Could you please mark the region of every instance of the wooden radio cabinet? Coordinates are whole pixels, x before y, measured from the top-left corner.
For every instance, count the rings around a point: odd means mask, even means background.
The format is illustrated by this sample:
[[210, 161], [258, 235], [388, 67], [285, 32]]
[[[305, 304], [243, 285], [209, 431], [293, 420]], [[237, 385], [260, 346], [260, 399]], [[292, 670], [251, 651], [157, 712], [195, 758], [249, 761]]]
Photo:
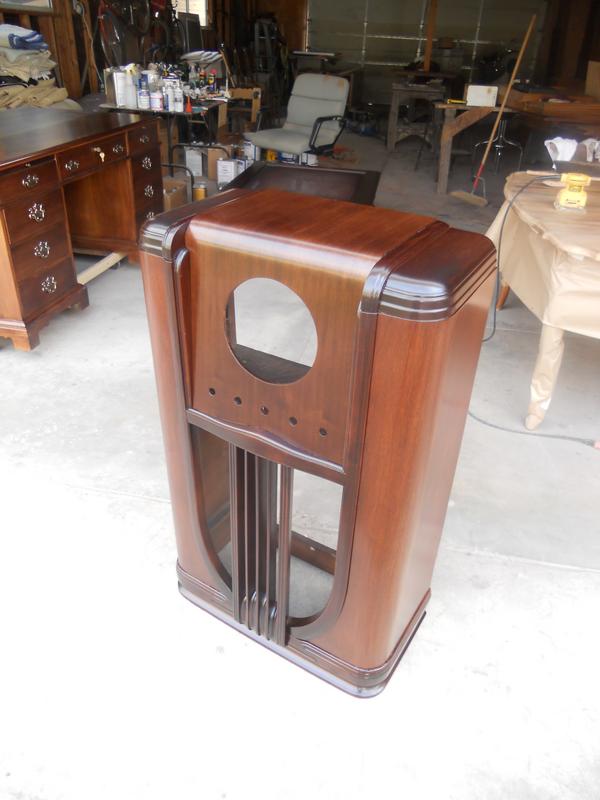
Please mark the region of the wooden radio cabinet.
[[39, 330], [54, 316], [69, 307], [83, 308], [88, 305], [87, 290], [78, 283], [72, 248], [97, 252], [115, 251], [136, 255], [139, 229], [143, 222], [162, 210], [162, 181], [157, 121], [145, 122], [130, 114], [89, 113], [27, 108], [3, 113], [0, 131], [0, 336], [11, 338], [16, 348], [30, 350], [39, 343]]
[[[270, 189], [251, 193], [240, 189], [160, 216], [143, 226], [141, 259], [174, 512], [180, 591], [199, 606], [282, 655], [355, 695], [373, 695], [382, 689], [423, 618], [463, 430], [493, 284], [496, 252], [488, 239], [426, 217]], [[245, 343], [239, 338], [242, 288], [257, 279], [292, 292], [307, 309], [317, 337], [314, 353], [302, 363]], [[294, 474], [340, 488], [337, 546], [331, 547], [294, 529]], [[312, 577], [295, 592], [305, 609], [320, 572], [331, 580], [322, 605], [300, 613], [290, 606], [290, 581], [300, 574], [297, 562], [308, 562]], [[261, 329], [269, 306], [261, 288], [256, 294], [255, 328]]]

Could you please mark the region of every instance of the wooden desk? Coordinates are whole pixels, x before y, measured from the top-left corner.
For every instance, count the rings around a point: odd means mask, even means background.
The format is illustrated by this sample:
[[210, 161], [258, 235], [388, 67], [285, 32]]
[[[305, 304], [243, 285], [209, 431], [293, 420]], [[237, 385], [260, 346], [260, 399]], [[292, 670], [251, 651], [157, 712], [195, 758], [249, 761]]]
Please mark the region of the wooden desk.
[[[443, 111], [444, 119], [441, 136], [438, 169], [437, 194], [446, 194], [447, 190], [453, 139], [458, 133], [475, 124], [498, 109], [494, 107], [469, 107], [465, 105], [460, 105], [444, 103], [435, 103], [436, 112]], [[461, 112], [458, 117], [457, 112]]]
[[0, 141], [0, 336], [11, 338], [16, 348], [30, 350], [39, 343], [39, 330], [54, 316], [70, 306], [82, 308], [88, 305], [87, 290], [77, 282], [72, 249], [102, 252], [117, 251], [136, 256], [138, 232], [142, 223], [162, 210], [162, 181], [157, 124], [129, 114], [85, 113], [45, 109], [25, 108], [3, 113]]

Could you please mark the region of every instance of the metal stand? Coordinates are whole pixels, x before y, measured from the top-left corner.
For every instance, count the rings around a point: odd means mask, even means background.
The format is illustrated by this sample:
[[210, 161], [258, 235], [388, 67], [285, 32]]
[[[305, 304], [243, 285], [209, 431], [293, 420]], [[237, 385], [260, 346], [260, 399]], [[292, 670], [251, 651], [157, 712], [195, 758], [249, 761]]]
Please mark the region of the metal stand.
[[[519, 150], [519, 159], [517, 171], [520, 171], [523, 157], [523, 148], [521, 144], [511, 140], [506, 137], [506, 129], [509, 122], [504, 116], [499, 123], [498, 131], [492, 143], [494, 150], [494, 171], [498, 174], [500, 161], [505, 147], [513, 147]], [[477, 148], [486, 146], [488, 142], [487, 139], [477, 143], [473, 149], [473, 160], [472, 158], [473, 171], [478, 162], [477, 157]]]

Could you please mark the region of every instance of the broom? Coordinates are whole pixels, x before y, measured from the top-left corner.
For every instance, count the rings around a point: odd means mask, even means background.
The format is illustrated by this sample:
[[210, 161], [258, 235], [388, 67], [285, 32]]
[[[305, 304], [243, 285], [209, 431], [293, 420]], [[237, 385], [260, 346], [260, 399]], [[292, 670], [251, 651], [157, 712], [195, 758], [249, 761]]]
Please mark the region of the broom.
[[461, 190], [451, 192], [450, 195], [470, 204], [480, 206], [487, 206], [487, 198], [475, 194], [479, 182], [489, 154], [501, 119], [504, 111], [513, 85], [515, 81], [523, 56], [525, 52], [536, 21], [536, 15], [533, 15], [531, 19], [513, 69], [503, 100], [499, 109], [481, 162], [476, 174], [471, 191], [469, 192]]

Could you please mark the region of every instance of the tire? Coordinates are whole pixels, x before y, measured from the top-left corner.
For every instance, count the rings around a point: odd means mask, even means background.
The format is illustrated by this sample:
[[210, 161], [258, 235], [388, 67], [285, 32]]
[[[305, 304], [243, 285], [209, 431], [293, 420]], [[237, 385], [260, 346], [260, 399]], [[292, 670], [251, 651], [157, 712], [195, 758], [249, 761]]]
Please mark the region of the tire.
[[107, 66], [112, 67], [117, 67], [126, 63], [127, 54], [126, 37], [127, 30], [125, 25], [111, 10], [105, 10], [99, 19], [99, 26], [101, 43], [102, 49]]
[[132, 0], [132, 23], [139, 37], [146, 35], [150, 29], [151, 19], [150, 0]]

